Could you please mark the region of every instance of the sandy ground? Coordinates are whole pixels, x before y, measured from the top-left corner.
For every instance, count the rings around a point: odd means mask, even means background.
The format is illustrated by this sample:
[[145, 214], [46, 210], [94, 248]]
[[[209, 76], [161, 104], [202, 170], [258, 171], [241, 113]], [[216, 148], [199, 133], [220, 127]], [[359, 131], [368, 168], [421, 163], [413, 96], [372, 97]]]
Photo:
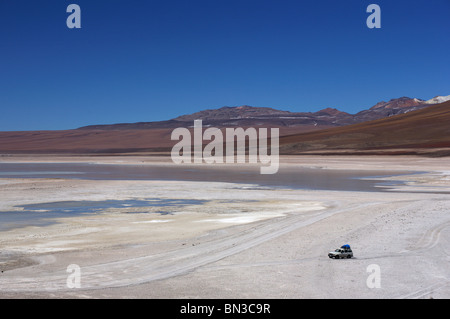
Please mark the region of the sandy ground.
[[[60, 201], [117, 200], [154, 198], [171, 199], [197, 199], [205, 202], [163, 208], [168, 214], [157, 213], [162, 207], [123, 207], [107, 209], [100, 213], [60, 218], [45, 226], [17, 228], [0, 232], [0, 298], [450, 298], [450, 195], [443, 193], [450, 191], [450, 158], [394, 157], [283, 157], [281, 164], [328, 169], [386, 169], [429, 172], [405, 177], [406, 184], [388, 192], [364, 192], [270, 189], [253, 185], [210, 182], [138, 181], [101, 181], [46, 179], [0, 179], [0, 211], [20, 210], [19, 205]], [[64, 158], [8, 158], [0, 161], [93, 161], [97, 162], [150, 165], [162, 159], [143, 157]], [[351, 244], [355, 255], [353, 259], [337, 260], [327, 258], [327, 252], [345, 243]], [[73, 278], [66, 268], [74, 264], [80, 267], [80, 288], [69, 288], [68, 284]], [[373, 287], [371, 265], [378, 265], [379, 287]]]

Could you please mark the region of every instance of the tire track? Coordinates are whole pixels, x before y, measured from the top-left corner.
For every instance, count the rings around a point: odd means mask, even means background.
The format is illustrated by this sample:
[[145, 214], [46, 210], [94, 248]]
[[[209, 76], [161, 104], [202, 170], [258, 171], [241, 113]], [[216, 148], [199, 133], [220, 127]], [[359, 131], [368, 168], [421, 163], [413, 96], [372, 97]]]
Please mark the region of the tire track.
[[[327, 209], [306, 219], [303, 214], [291, 214], [278, 220], [267, 220], [250, 229], [222, 238], [215, 239], [199, 245], [187, 247], [164, 253], [87, 266], [81, 266], [81, 289], [96, 289], [127, 286], [145, 283], [156, 280], [164, 279], [184, 274], [203, 266], [243, 251], [298, 229], [312, 224], [344, 211], [365, 207], [377, 203], [365, 203]], [[14, 276], [0, 276], [0, 287], [2, 291], [67, 291], [67, 279], [69, 274], [64, 271], [57, 272], [38, 271], [35, 276], [26, 278], [18, 278]]]
[[[450, 221], [447, 221], [429, 229], [425, 233], [419, 240], [413, 249], [406, 252], [429, 250], [435, 247], [439, 244], [441, 237], [442, 232], [448, 227], [450, 227]], [[432, 294], [432, 293], [449, 285], [450, 281], [446, 279], [444, 280], [426, 287], [401, 296], [396, 299], [418, 299]], [[443, 250], [445, 254], [447, 253]]]
[[429, 286], [410, 293], [396, 298], [397, 299], [419, 299], [428, 295], [430, 295], [434, 292], [445, 287], [449, 284], [448, 280], [443, 281], [445, 282], [440, 282], [433, 284]]
[[448, 227], [450, 227], [450, 221], [443, 223], [428, 230], [421, 238], [417, 243], [415, 247], [411, 250], [423, 250], [430, 249], [434, 247], [439, 243], [441, 234], [444, 229]]

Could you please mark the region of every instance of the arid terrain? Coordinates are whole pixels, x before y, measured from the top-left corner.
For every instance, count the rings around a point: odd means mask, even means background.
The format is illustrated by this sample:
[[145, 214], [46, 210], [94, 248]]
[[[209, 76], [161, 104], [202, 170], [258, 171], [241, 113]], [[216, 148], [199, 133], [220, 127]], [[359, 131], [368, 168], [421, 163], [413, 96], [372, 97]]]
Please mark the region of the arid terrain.
[[[263, 187], [255, 184], [217, 182], [94, 180], [50, 178], [0, 178], [0, 211], [20, 213], [24, 205], [68, 202], [125, 201], [151, 199], [159, 204], [136, 207], [126, 204], [108, 208], [98, 212], [46, 219], [43, 225], [13, 228], [0, 232], [0, 269], [0, 298], [448, 298], [450, 294], [449, 242], [450, 238], [450, 159], [409, 156], [360, 156], [356, 157], [334, 156], [283, 156], [280, 163], [284, 166], [310, 168], [325, 170], [384, 170], [388, 168], [409, 174], [401, 177], [403, 184], [388, 184], [399, 177], [380, 177], [379, 191], [336, 191]], [[158, 157], [28, 157], [4, 157], [1, 162], [99, 162], [124, 165], [175, 165]], [[327, 253], [343, 244], [351, 244], [355, 258], [344, 260], [328, 259]], [[66, 269], [72, 264], [80, 267], [80, 288], [68, 288], [70, 276]], [[371, 265], [380, 266], [380, 288], [373, 288], [369, 282]], [[177, 205], [162, 204], [176, 199]], [[224, 171], [235, 168], [224, 165]]]
[[310, 153], [321, 154], [376, 154], [380, 155], [415, 154], [434, 156], [450, 156], [450, 101], [419, 110], [377, 120], [336, 128], [301, 134], [296, 134], [282, 137], [280, 141], [281, 148], [280, 152], [284, 154], [306, 154]]
[[[392, 1], [196, 1], [78, 1], [73, 2], [0, 0], [1, 53], [0, 92], [0, 300], [12, 305], [11, 299], [147, 299], [145, 316], [163, 315], [168, 318], [225, 316], [237, 318], [271, 306], [274, 312], [258, 314], [278, 318], [307, 314], [299, 299], [450, 299], [450, 82], [446, 75], [450, 69], [450, 0], [402, 2]], [[320, 310], [323, 315], [356, 314], [360, 311], [345, 305]]]
[[414, 154], [434, 156], [447, 156], [450, 151], [450, 101], [438, 104], [429, 104], [418, 99], [400, 98], [378, 103], [369, 109], [353, 115], [329, 108], [314, 113], [308, 112], [298, 113], [246, 106], [238, 107], [226, 107], [215, 110], [207, 110], [165, 121], [156, 122], [129, 123], [106, 125], [93, 125], [76, 129], [56, 131], [24, 131], [0, 132], [0, 156], [23, 154], [88, 155], [154, 155], [167, 156], [178, 140], [171, 140], [171, 133], [177, 126], [192, 129], [194, 119], [203, 119], [204, 128], [213, 126], [223, 130], [227, 127], [280, 128], [280, 154], [288, 155], [301, 154], [324, 154], [409, 155]]
[[[0, 271], [0, 298], [370, 298], [448, 298], [450, 294], [449, 278], [450, 204], [450, 101], [438, 104], [415, 99], [401, 98], [379, 103], [366, 111], [352, 115], [328, 108], [314, 113], [293, 113], [266, 108], [238, 107], [204, 111], [161, 122], [91, 126], [67, 131], [0, 132], [0, 166], [27, 162], [28, 172], [19, 171], [23, 166], [0, 170]], [[179, 126], [189, 127], [195, 118], [203, 118], [207, 127], [213, 125], [223, 130], [228, 125], [280, 127], [281, 172], [262, 179], [248, 173], [248, 167], [256, 168], [259, 164], [187, 165], [182, 175], [175, 174], [180, 167], [167, 156], [175, 143], [170, 138], [173, 128]], [[118, 165], [119, 171], [116, 175], [90, 167], [91, 175], [84, 175], [69, 166], [95, 164]], [[344, 244], [351, 244], [355, 257], [348, 260], [330, 260], [326, 253]], [[79, 288], [69, 285], [73, 265], [79, 268]], [[310, 173], [302, 176], [311, 183], [299, 183], [290, 172], [308, 169]], [[48, 163], [41, 177], [33, 175], [38, 163]], [[373, 265], [378, 268], [377, 287], [371, 285]], [[355, 172], [366, 172], [367, 183], [363, 185]], [[148, 178], [147, 169], [159, 172], [160, 178]], [[133, 174], [126, 167], [140, 167]], [[192, 175], [206, 173], [201, 179]]]

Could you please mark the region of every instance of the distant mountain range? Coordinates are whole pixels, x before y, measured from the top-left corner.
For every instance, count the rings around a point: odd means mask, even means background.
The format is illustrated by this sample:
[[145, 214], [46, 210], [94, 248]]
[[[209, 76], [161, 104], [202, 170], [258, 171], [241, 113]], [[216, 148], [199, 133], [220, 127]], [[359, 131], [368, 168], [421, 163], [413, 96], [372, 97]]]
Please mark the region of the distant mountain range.
[[318, 127], [325, 128], [354, 124], [383, 118], [406, 113], [424, 108], [434, 104], [441, 103], [450, 99], [450, 96], [438, 96], [427, 101], [415, 98], [404, 97], [393, 99], [387, 102], [381, 101], [369, 109], [353, 114], [346, 113], [333, 108], [326, 108], [317, 112], [294, 112], [279, 110], [273, 108], [263, 107], [255, 107], [246, 105], [235, 107], [224, 106], [218, 109], [210, 109], [182, 116], [166, 121], [115, 124], [107, 125], [92, 125], [83, 127], [79, 129], [98, 129], [107, 130], [165, 128], [173, 128], [182, 126], [187, 127], [192, 126], [193, 121], [199, 119], [203, 119], [203, 126], [226, 127], [240, 126], [241, 127], [257, 127], [261, 126], [272, 127], [309, 127], [313, 130]]
[[393, 99], [387, 102], [380, 102], [366, 110], [352, 114], [329, 108], [316, 112], [296, 112], [282, 111], [272, 108], [244, 106], [234, 107], [224, 107], [181, 116], [167, 121], [115, 124], [109, 125], [93, 125], [76, 129], [53, 131], [0, 132], [0, 155], [11, 154], [131, 154], [137, 155], [144, 154], [168, 155], [177, 141], [171, 141], [171, 134], [174, 128], [179, 127], [192, 128], [194, 119], [203, 119], [203, 127], [213, 126], [223, 129], [227, 127], [280, 127], [280, 154], [419, 154], [437, 156], [450, 156], [450, 96], [438, 96], [427, 101], [405, 97]]
[[353, 154], [399, 155], [414, 154], [432, 156], [450, 156], [450, 101], [398, 115], [352, 125], [299, 134], [284, 136], [280, 138], [280, 154], [319, 154], [323, 155], [340, 154]]

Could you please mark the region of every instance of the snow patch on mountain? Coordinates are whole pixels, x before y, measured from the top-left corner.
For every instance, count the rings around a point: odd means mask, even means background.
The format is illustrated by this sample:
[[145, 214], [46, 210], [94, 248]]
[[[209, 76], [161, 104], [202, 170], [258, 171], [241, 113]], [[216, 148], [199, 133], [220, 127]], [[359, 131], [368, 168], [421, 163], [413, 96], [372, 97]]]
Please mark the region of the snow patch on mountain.
[[450, 100], [450, 95], [446, 96], [437, 96], [429, 100], [425, 101], [426, 104], [437, 104], [445, 102]]

